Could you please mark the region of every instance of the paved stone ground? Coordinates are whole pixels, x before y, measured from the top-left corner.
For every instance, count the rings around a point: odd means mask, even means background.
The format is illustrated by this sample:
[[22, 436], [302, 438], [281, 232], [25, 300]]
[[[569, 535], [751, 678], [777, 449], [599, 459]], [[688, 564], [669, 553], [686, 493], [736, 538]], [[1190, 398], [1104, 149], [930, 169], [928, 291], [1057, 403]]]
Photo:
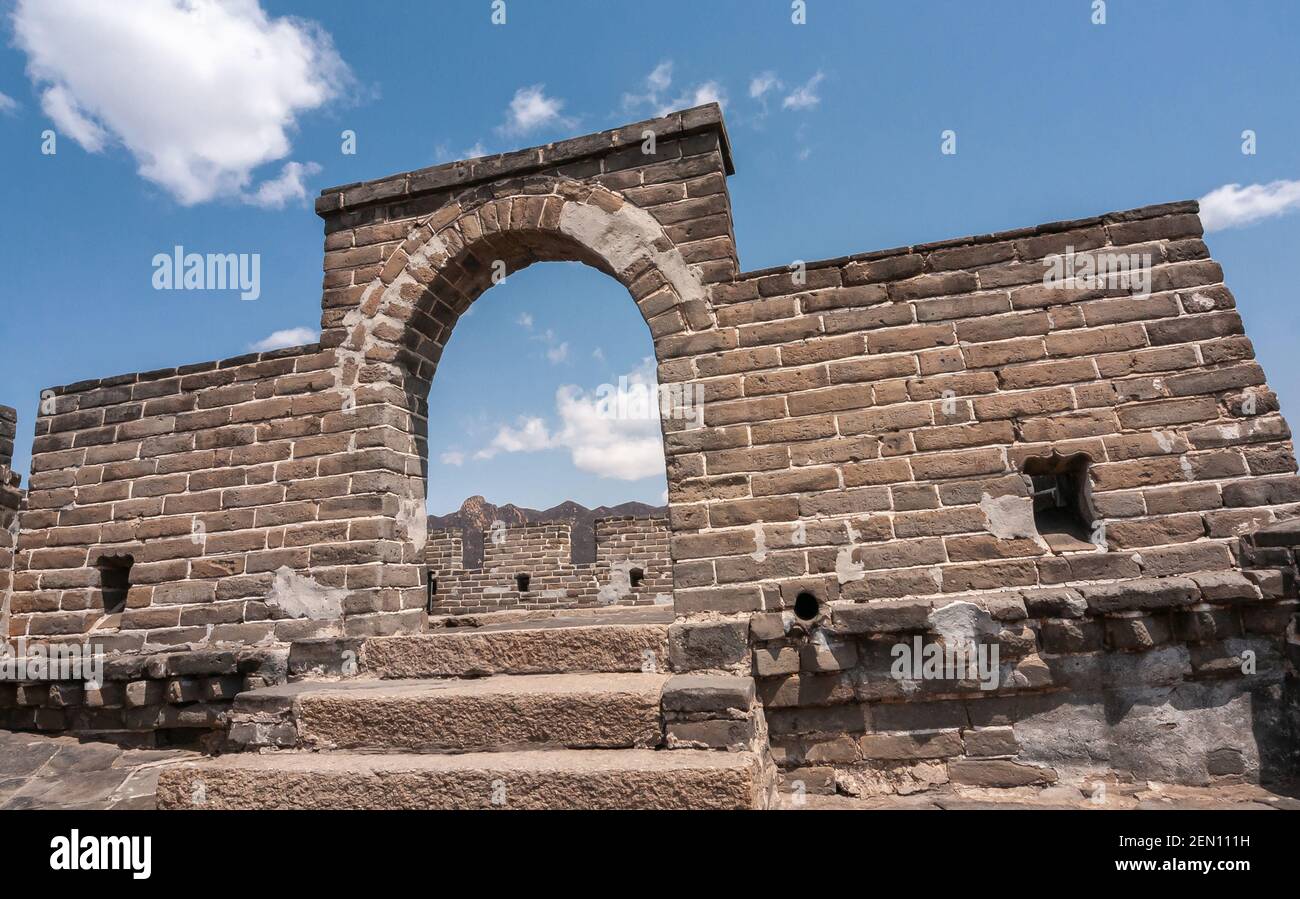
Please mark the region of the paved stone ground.
[[[109, 743], [82, 741], [72, 737], [0, 731], [0, 809], [153, 809], [159, 770], [200, 755], [194, 751], [123, 749]], [[851, 810], [925, 809], [938, 810], [983, 809], [1109, 809], [1300, 810], [1300, 788], [1280, 788], [1276, 791], [1249, 784], [1230, 784], [1200, 788], [1148, 783], [1107, 785], [1105, 802], [1095, 801], [1073, 786], [1055, 786], [1044, 790], [957, 788], [949, 786], [907, 796], [858, 797], [805, 795], [799, 803], [789, 794], [780, 794], [779, 808], [806, 810], [826, 809]]]
[[803, 809], [876, 810], [899, 809], [959, 810], [972, 809], [1187, 810], [1300, 810], [1300, 789], [1285, 788], [1280, 792], [1249, 784], [1231, 784], [1208, 787], [1188, 787], [1147, 782], [1108, 785], [1104, 801], [1095, 800], [1072, 786], [1051, 787], [1040, 791], [1027, 788], [996, 789], [960, 789], [949, 786], [907, 796], [898, 795], [862, 798], [839, 795], [806, 795], [799, 802], [790, 794], [780, 794], [779, 807], [783, 809]]
[[124, 749], [110, 743], [83, 741], [70, 737], [0, 731], [0, 810], [21, 809], [151, 809], [155, 807], [155, 795], [158, 773], [161, 768], [199, 755], [192, 751]]

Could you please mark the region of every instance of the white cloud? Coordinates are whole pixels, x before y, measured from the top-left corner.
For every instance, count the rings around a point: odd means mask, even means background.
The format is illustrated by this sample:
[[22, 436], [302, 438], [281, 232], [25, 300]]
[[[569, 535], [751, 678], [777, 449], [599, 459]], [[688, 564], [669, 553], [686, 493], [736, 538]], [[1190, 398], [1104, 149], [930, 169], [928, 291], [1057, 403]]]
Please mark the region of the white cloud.
[[725, 90], [717, 81], [707, 81], [697, 86], [681, 96], [668, 108], [660, 113], [665, 114], [670, 111], [713, 103], [725, 108], [727, 101]]
[[602, 347], [597, 347], [592, 352], [592, 358], [602, 363], [607, 361]]
[[[568, 450], [575, 468], [605, 478], [636, 480], [662, 473], [665, 467], [657, 404], [651, 401], [643, 407], [644, 415], [616, 415], [609, 384], [588, 392], [574, 385], [564, 385], [557, 390], [555, 400], [559, 426], [554, 430], [540, 417], [521, 418], [518, 427], [502, 426], [488, 446], [476, 453], [475, 458], [490, 459], [501, 453], [530, 452], [559, 449]], [[637, 370], [626, 375], [628, 388], [649, 390], [656, 384], [654, 359], [646, 359]]]
[[678, 110], [714, 102], [724, 107], [726, 103], [726, 94], [722, 86], [716, 81], [708, 81], [687, 89], [671, 100], [666, 99], [666, 93], [672, 84], [674, 64], [670, 59], [661, 62], [645, 77], [645, 93], [623, 93], [622, 103], [624, 110], [633, 110], [644, 107], [652, 110], [654, 115], [663, 116]]
[[567, 360], [569, 345], [567, 342], [562, 342], [557, 345], [550, 346], [547, 350], [547, 358], [553, 364], [558, 364]]
[[475, 459], [490, 459], [502, 452], [512, 453], [517, 452], [534, 452], [552, 448], [554, 444], [547, 425], [540, 417], [520, 418], [520, 427], [501, 426], [489, 445], [475, 454]]
[[534, 322], [533, 316], [529, 313], [525, 312], [520, 314], [516, 320], [516, 323], [528, 330], [532, 330]]
[[[560, 341], [552, 329], [548, 329], [540, 334], [533, 335], [530, 339], [546, 344], [545, 354], [548, 360], [553, 364], [560, 364], [568, 359], [569, 345], [567, 341]], [[516, 321], [531, 331], [533, 324], [532, 315], [525, 313]]]
[[822, 101], [816, 92], [818, 86], [824, 79], [824, 73], [818, 71], [809, 80], [786, 96], [782, 102], [782, 107], [786, 109], [802, 110], [816, 107]]
[[262, 352], [314, 343], [319, 339], [319, 331], [305, 326], [275, 331], [265, 338], [250, 345], [250, 349], [257, 352]]
[[459, 467], [463, 465], [465, 461], [465, 456], [463, 452], [457, 451], [447, 451], [440, 454], [440, 460], [442, 464]]
[[7, 114], [13, 114], [17, 109], [19, 104], [11, 97], [0, 91], [0, 113]]
[[350, 73], [321, 27], [303, 19], [271, 18], [255, 0], [144, 0], [111, 4], [93, 0], [19, 0], [11, 18], [17, 45], [28, 55], [27, 75], [42, 93], [41, 106], [57, 127], [91, 153], [119, 141], [135, 158], [140, 176], [163, 187], [183, 206], [234, 196], [256, 203], [261, 189], [250, 189], [255, 168], [290, 155], [290, 134], [299, 115], [336, 99], [350, 82]]
[[647, 86], [651, 91], [657, 93], [668, 89], [671, 84], [673, 63], [670, 59], [662, 62], [648, 75], [646, 80]]
[[46, 89], [41, 98], [42, 111], [63, 131], [89, 152], [99, 152], [103, 150], [108, 138], [106, 132], [82, 113], [74, 96], [64, 86], [56, 85]]
[[1244, 226], [1300, 208], [1300, 180], [1278, 180], [1265, 184], [1252, 184], [1244, 187], [1235, 183], [1222, 186], [1210, 192], [1200, 199], [1200, 217], [1205, 230], [1209, 232]]
[[642, 106], [649, 106], [658, 110], [664, 104], [660, 97], [672, 84], [673, 60], [666, 60], [659, 63], [645, 78], [645, 93], [624, 93], [622, 97], [622, 105], [625, 110], [632, 110]]
[[779, 90], [783, 85], [774, 72], [766, 71], [752, 78], [749, 87], [749, 96], [753, 99], [763, 99], [773, 89]]
[[245, 202], [264, 208], [280, 209], [290, 202], [301, 203], [307, 199], [307, 191], [302, 179], [318, 174], [322, 168], [314, 162], [300, 163], [291, 161], [285, 164], [278, 178], [262, 182], [254, 192], [244, 197]]
[[501, 133], [513, 136], [523, 136], [543, 128], [555, 125], [571, 126], [574, 121], [561, 116], [561, 111], [565, 105], [563, 100], [546, 96], [543, 83], [518, 89], [510, 102], [505, 123], [498, 128]]

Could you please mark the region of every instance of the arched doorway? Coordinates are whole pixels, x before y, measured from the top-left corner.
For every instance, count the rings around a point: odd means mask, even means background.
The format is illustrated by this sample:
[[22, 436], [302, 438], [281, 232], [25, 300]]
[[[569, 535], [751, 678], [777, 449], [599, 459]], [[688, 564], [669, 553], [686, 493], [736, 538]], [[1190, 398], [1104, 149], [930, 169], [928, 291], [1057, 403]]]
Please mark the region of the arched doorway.
[[[428, 476], [427, 399], [443, 350], [457, 321], [477, 298], [497, 281], [540, 261], [583, 262], [613, 277], [627, 289], [652, 333], [661, 384], [684, 385], [690, 372], [665, 366], [664, 341], [714, 324], [704, 288], [654, 217], [605, 188], [567, 179], [536, 176], [503, 182], [467, 193], [416, 224], [340, 322], [324, 321], [322, 343], [336, 351], [336, 387], [343, 395], [343, 413], [357, 417], [353, 450], [379, 453], [384, 471], [351, 486], [353, 496], [382, 494], [373, 506], [375, 582], [366, 597], [351, 596], [351, 614], [423, 611], [427, 600], [422, 566], [427, 540], [425, 501]], [[693, 390], [675, 390], [677, 413], [663, 417], [662, 434], [701, 422]], [[410, 628], [413, 614], [392, 629]], [[673, 473], [668, 473], [671, 499]]]

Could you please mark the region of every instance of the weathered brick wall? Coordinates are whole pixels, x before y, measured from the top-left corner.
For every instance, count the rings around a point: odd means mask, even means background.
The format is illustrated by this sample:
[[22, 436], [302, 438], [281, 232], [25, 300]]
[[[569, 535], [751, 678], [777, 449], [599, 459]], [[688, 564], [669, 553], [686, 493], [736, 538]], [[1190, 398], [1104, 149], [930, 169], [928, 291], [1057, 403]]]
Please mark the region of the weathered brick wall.
[[427, 535], [425, 547], [425, 564], [431, 572], [441, 572], [464, 568], [464, 543], [461, 529], [455, 528], [431, 529]]
[[15, 445], [17, 417], [16, 410], [11, 407], [0, 406], [0, 468], [11, 469]]
[[527, 572], [533, 569], [554, 568], [572, 561], [571, 527], [568, 522], [557, 521], [515, 526], [485, 532], [483, 568], [499, 570], [504, 573]]
[[11, 469], [17, 418], [15, 409], [0, 405], [0, 641], [7, 638], [12, 593], [14, 548], [18, 524], [17, 520], [23, 497], [19, 476]]
[[[814, 589], [823, 601], [872, 599], [1230, 568], [1237, 534], [1295, 510], [1300, 494], [1289, 430], [1277, 411], [1218, 265], [1209, 260], [1193, 204], [1176, 204], [1006, 234], [873, 254], [809, 266], [806, 285], [795, 286], [789, 272], [761, 273], [714, 288], [719, 329], [674, 348], [663, 368], [675, 377], [701, 379], [707, 392], [706, 427], [667, 435], [679, 610], [759, 610], [795, 590]], [[1059, 555], [1002, 519], [999, 509], [1024, 515], [1030, 502], [1020, 464], [1052, 450], [1091, 455], [1093, 496], [1109, 551]], [[1044, 286], [1045, 257], [1067, 249], [1151, 254], [1152, 294], [1140, 300], [1124, 292]]]
[[[342, 398], [323, 389], [333, 384], [333, 354], [313, 346], [54, 388], [52, 407], [36, 423], [28, 506], [21, 519], [9, 635], [43, 637], [91, 633], [111, 651], [132, 651], [194, 643], [247, 643], [312, 636], [337, 630], [337, 621], [293, 617], [280, 601], [313, 592], [277, 571], [306, 574], [323, 591], [364, 585], [355, 546], [372, 547], [377, 535], [391, 532], [400, 504], [387, 490], [382, 457], [382, 428], [357, 427], [356, 416], [341, 417]], [[106, 614], [97, 564], [105, 556], [131, 556], [130, 589], [123, 611]], [[378, 564], [371, 564], [370, 583], [379, 583]]]
[[[942, 635], [928, 616], [955, 599], [1004, 611], [1012, 592], [1027, 609], [1008, 629], [1009, 695], [1088, 692], [1082, 720], [1120, 753], [1129, 737], [1109, 729], [1107, 702], [1190, 709], [1187, 729], [1237, 735], [1201, 744], [1180, 775], [1189, 778], [1236, 764], [1265, 768], [1250, 732], [1270, 730], [1256, 714], [1280, 676], [1279, 652], [1257, 676], [1195, 662], [1258, 637], [1277, 650], [1295, 585], [1241, 573], [1240, 535], [1296, 513], [1300, 492], [1290, 436], [1189, 202], [750, 273], [739, 272], [726, 184], [731, 155], [717, 107], [704, 107], [584, 138], [328, 190], [317, 201], [326, 229], [321, 346], [56, 389], [54, 412], [38, 419], [30, 508], [20, 520], [11, 634], [68, 634], [97, 625], [125, 649], [211, 641], [282, 640], [341, 629], [350, 636], [423, 628], [428, 390], [454, 322], [498, 276], [544, 260], [585, 261], [625, 284], [651, 330], [661, 384], [703, 387], [705, 423], [665, 418], [675, 608], [674, 667], [760, 670], [774, 710], [794, 696], [771, 730], [795, 766], [815, 761], [806, 749], [855, 733], [852, 766], [876, 762], [859, 741], [866, 733], [925, 734], [941, 719], [888, 718], [917, 698], [873, 695], [870, 662], [822, 671], [825, 652], [845, 642], [867, 660], [897, 598], [910, 633]], [[1086, 538], [1051, 542], [1036, 523], [1026, 460], [1086, 453], [1093, 517]], [[1066, 252], [1137, 259], [1150, 291], [1046, 282], [1045, 276]], [[136, 553], [140, 579], [116, 622], [97, 608], [95, 559], [107, 551]], [[818, 645], [806, 653], [789, 614], [800, 594], [823, 614]], [[1032, 606], [1024, 591], [1061, 591], [1064, 604]], [[1088, 686], [1068, 673], [1090, 664], [1110, 672]], [[1032, 763], [1053, 750], [1027, 738]]]
[[[514, 526], [484, 532], [485, 561], [480, 568], [464, 568], [461, 530], [444, 528], [430, 533], [424, 550], [429, 575], [437, 582], [431, 606], [434, 614], [461, 614], [520, 609], [562, 609], [661, 604], [671, 601], [672, 587], [668, 521], [663, 518], [621, 517], [595, 520], [597, 555], [595, 563], [573, 564], [570, 522], [553, 522]], [[518, 576], [528, 575], [528, 590], [521, 591]]]

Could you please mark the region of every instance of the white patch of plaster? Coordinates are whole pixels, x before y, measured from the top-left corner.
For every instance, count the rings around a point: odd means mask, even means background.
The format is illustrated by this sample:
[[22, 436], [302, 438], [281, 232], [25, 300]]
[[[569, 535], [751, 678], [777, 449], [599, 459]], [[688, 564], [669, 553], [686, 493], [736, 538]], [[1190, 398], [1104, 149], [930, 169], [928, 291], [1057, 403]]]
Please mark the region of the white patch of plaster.
[[999, 539], [1010, 539], [1023, 538], [1041, 541], [1034, 522], [1032, 498], [1013, 495], [1007, 495], [994, 498], [988, 492], [984, 492], [979, 505], [985, 516], [989, 532]]
[[400, 536], [404, 535], [406, 540], [412, 544], [417, 558], [421, 555], [427, 542], [427, 517], [424, 500], [420, 497], [401, 499], [397, 521]]
[[343, 588], [326, 588], [309, 576], [298, 574], [286, 566], [281, 566], [275, 573], [273, 584], [266, 598], [267, 604], [292, 618], [308, 618], [318, 620], [338, 619], [342, 617], [342, 602], [349, 592]]
[[603, 604], [612, 604], [631, 594], [631, 589], [630, 569], [635, 566], [630, 560], [612, 564], [610, 572], [610, 581], [598, 590], [597, 599]]
[[962, 601], [956, 601], [942, 607], [932, 610], [927, 619], [928, 627], [939, 635], [947, 646], [967, 645], [988, 636], [995, 635], [999, 629], [988, 612], [973, 603]]
[[1190, 295], [1190, 297], [1183, 295], [1184, 301], [1187, 306], [1191, 311], [1202, 312], [1211, 310], [1215, 308], [1214, 300], [1199, 292]]
[[1174, 436], [1167, 432], [1161, 431], [1156, 431], [1152, 435], [1163, 452], [1169, 453], [1173, 451], [1175, 444]]
[[838, 551], [836, 559], [836, 572], [838, 581], [841, 585], [850, 581], [860, 580], [865, 577], [865, 568], [863, 562], [854, 560], [853, 555], [860, 537], [860, 533], [852, 527], [850, 522], [844, 521], [849, 543]]
[[1190, 481], [1195, 480], [1195, 473], [1189, 460], [1186, 455], [1182, 455], [1179, 461], [1180, 468], [1185, 480]]
[[596, 205], [569, 202], [563, 207], [558, 229], [606, 260], [614, 272], [622, 272], [641, 259], [650, 260], [676, 292], [682, 302], [705, 299], [705, 291], [697, 276], [676, 250], [667, 252], [653, 250], [654, 242], [664, 236], [662, 226], [647, 212], [627, 202], [612, 214]]
[[752, 559], [758, 562], [763, 562], [767, 557], [765, 533], [762, 524], [754, 524], [753, 527], [756, 550], [750, 554]]

